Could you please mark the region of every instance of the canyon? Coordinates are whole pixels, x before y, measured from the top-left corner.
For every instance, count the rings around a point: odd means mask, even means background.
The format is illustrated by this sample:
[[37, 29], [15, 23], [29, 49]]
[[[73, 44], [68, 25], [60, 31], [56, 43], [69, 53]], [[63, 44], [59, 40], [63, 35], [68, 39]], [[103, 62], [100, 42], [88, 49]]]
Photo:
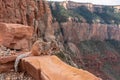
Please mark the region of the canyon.
[[[27, 51], [30, 51], [30, 49], [32, 45], [36, 40], [40, 38], [46, 42], [55, 41], [57, 42], [61, 50], [63, 50], [58, 53], [55, 53], [54, 56], [46, 55], [35, 57], [28, 57], [21, 60], [20, 67], [22, 71], [25, 71], [30, 74], [33, 78], [37, 79], [42, 78], [42, 80], [51, 80], [49, 79], [56, 80], [62, 80], [66, 79], [73, 80], [78, 80], [78, 78], [81, 78], [81, 80], [85, 80], [89, 78], [90, 76], [90, 80], [100, 80], [100, 78], [103, 80], [119, 80], [120, 78], [120, 49], [119, 51], [120, 45], [120, 38], [119, 17], [114, 19], [114, 18], [105, 20], [107, 19], [101, 19], [99, 14], [103, 13], [102, 12], [98, 13], [93, 13], [86, 10], [87, 12], [86, 13], [94, 14], [98, 14], [96, 15], [94, 20], [94, 16], [86, 21], [89, 16], [83, 15], [77, 14], [76, 10], [82, 9], [80, 8], [73, 10], [70, 8], [70, 10], [65, 6], [61, 3], [57, 2], [57, 3], [48, 2], [41, 0], [0, 0], [0, 44], [7, 48], [0, 51], [4, 54], [0, 53], [0, 73], [6, 71], [4, 72], [9, 71], [13, 69], [14, 63], [15, 60], [18, 55]], [[60, 15], [56, 14], [54, 12], [57, 8], [58, 7], [59, 11], [61, 11]], [[3, 56], [9, 49], [11, 54], [7, 54], [7, 56]], [[67, 15], [71, 9], [73, 13], [74, 14]], [[64, 12], [67, 8], [68, 11]], [[36, 74], [35, 76], [34, 72], [35, 70]], [[80, 3], [73, 3], [75, 4], [79, 4]], [[55, 7], [56, 4], [60, 6], [56, 6]], [[79, 6], [75, 7], [75, 8], [80, 7]], [[71, 6], [68, 7], [73, 7], [73, 5]], [[51, 5], [52, 3], [52, 7], [51, 9]], [[61, 6], [62, 6], [62, 10], [61, 10]], [[62, 13], [62, 12], [66, 14], [62, 14]], [[64, 74], [66, 75], [68, 76], [64, 76]], [[82, 7], [85, 9], [87, 8]], [[66, 62], [67, 64], [63, 63]], [[0, 77], [1, 78], [2, 73]], [[25, 65], [30, 65], [28, 66]], [[78, 69], [75, 68], [80, 68]]]
[[[67, 22], [59, 24], [57, 22], [53, 24], [55, 30], [56, 36], [58, 40], [61, 44], [63, 44], [65, 50], [69, 52], [68, 54], [71, 58], [74, 63], [75, 64], [76, 64], [78, 68], [82, 68], [89, 71], [97, 76], [102, 78], [104, 80], [119, 80], [120, 71], [119, 67], [120, 59], [119, 43], [120, 43], [119, 38], [120, 31], [119, 27], [110, 25], [98, 24], [92, 24], [92, 25], [85, 23]], [[67, 57], [66, 55], [65, 57]]]
[[[54, 27], [54, 34], [56, 37], [56, 39], [59, 43], [60, 47], [66, 51], [66, 53], [63, 53], [61, 56], [60, 54], [57, 56], [61, 57], [62, 60], [75, 67], [80, 68], [87, 70], [97, 76], [103, 79], [104, 80], [119, 80], [120, 78], [120, 68], [119, 70], [120, 62], [120, 52], [119, 48], [120, 42], [120, 31], [119, 24], [110, 22], [108, 22], [114, 19], [112, 18], [113, 14], [116, 15], [120, 15], [120, 14], [117, 10], [117, 12], [114, 12], [114, 6], [99, 5], [95, 5], [87, 3], [80, 3], [68, 1], [69, 2], [50, 2], [50, 4], [53, 16], [53, 22], [52, 26]], [[118, 22], [120, 19], [118, 16], [117, 18]], [[98, 12], [95, 8], [96, 7], [98, 7]], [[109, 11], [109, 9], [113, 10], [113, 11]], [[90, 10], [93, 9], [93, 8], [96, 10]], [[112, 16], [110, 16], [108, 16], [112, 14]], [[116, 16], [114, 16], [115, 19]], [[96, 20], [96, 22], [93, 21]], [[106, 11], [103, 10], [105, 9]], [[106, 14], [108, 15], [103, 15]], [[108, 9], [108, 13], [107, 11]]]
[[[1, 28], [0, 35], [0, 43], [1, 47], [0, 56], [0, 77], [2, 80], [15, 79], [20, 79], [24, 80], [25, 73], [22, 73], [22, 77], [17, 75], [20, 73], [14, 72], [13, 67], [14, 69], [14, 64], [16, 57], [29, 51], [32, 45], [37, 39], [41, 39], [46, 42], [50, 42], [54, 40], [55, 40], [54, 29], [51, 24], [52, 24], [52, 15], [49, 6], [46, 1], [42, 0], [0, 0], [0, 30]], [[56, 80], [63, 80], [65, 79], [74, 80], [78, 79], [85, 80], [89, 78], [91, 79], [89, 80], [102, 80], [89, 72], [85, 70], [79, 69], [74, 68], [66, 64], [55, 56], [49, 56], [51, 55], [45, 56], [44, 54], [42, 58], [42, 56], [38, 56], [38, 58], [30, 57], [22, 59], [20, 64], [18, 65], [20, 66], [19, 69], [20, 69], [24, 72], [25, 71], [29, 74], [35, 79], [41, 80], [51, 80], [49, 79]], [[28, 79], [33, 80], [31, 77], [27, 76], [26, 75], [25, 80]], [[34, 73], [35, 70], [35, 73], [40, 72], [38, 73], [39, 75], [37, 76], [32, 73]], [[60, 56], [62, 54], [61, 52]], [[63, 72], [63, 74], [60, 73]], [[38, 77], [40, 78], [38, 79], [37, 77]], [[29, 63], [29, 68], [28, 66]], [[59, 66], [60, 68], [57, 67]]]

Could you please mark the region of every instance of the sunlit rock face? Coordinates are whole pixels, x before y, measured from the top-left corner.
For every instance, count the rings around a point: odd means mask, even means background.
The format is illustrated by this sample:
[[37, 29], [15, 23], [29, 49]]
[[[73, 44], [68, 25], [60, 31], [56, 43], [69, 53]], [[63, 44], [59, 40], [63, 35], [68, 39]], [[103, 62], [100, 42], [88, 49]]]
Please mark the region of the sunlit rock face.
[[47, 40], [53, 39], [54, 38], [53, 33], [52, 27], [51, 26], [51, 22], [52, 18], [51, 13], [49, 6], [48, 6], [46, 1], [42, 0], [0, 0], [0, 22], [11, 23], [15, 23], [19, 24], [28, 25], [34, 27], [36, 32], [37, 32], [35, 36], [41, 37], [46, 39]]
[[95, 76], [87, 71], [80, 69], [75, 68], [68, 65], [63, 62], [55, 56], [42, 56], [40, 57], [30, 57], [22, 59], [22, 62], [21, 67], [23, 71], [26, 71], [36, 79], [34, 80], [85, 80], [89, 79], [90, 80], [103, 80]]
[[2, 45], [8, 48], [18, 50], [25, 50], [25, 49], [29, 50], [30, 44], [31, 38], [32, 40], [33, 32], [33, 28], [32, 27], [19, 24], [12, 24], [8, 23], [10, 24], [4, 23], [0, 23], [0, 45]]
[[[68, 22], [64, 22], [66, 23], [61, 23], [61, 25], [60, 25], [56, 23], [53, 24], [56, 34], [60, 28], [62, 29], [63, 33], [62, 32], [65, 41], [66, 39], [67, 41], [79, 43], [79, 41], [90, 40], [98, 40], [103, 41], [107, 39], [111, 39], [118, 40], [119, 42], [120, 38], [120, 34], [119, 36], [120, 32], [120, 28], [119, 27], [105, 24], [91, 24], [91, 25], [86, 23], [82, 23]], [[60, 34], [59, 36], [61, 36]]]

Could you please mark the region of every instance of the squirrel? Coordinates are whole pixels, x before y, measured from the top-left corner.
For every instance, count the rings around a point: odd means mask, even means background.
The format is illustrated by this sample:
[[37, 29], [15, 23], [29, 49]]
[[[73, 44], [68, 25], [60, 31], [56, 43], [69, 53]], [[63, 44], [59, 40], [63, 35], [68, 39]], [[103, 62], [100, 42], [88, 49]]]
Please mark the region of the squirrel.
[[16, 72], [18, 71], [18, 65], [21, 59], [26, 57], [33, 56], [47, 55], [51, 55], [55, 53], [60, 51], [60, 50], [56, 42], [54, 41], [49, 42], [45, 42], [41, 40], [37, 40], [33, 45], [30, 52], [26, 52], [25, 54], [22, 54], [17, 57], [15, 61], [14, 67]]

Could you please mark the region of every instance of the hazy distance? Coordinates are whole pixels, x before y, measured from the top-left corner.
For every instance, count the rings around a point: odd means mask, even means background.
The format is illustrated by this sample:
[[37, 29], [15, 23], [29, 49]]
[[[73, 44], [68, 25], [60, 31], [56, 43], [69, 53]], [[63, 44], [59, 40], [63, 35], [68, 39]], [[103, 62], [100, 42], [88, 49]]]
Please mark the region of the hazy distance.
[[[85, 3], [90, 3], [103, 5], [120, 5], [120, 0], [69, 0], [72, 1]], [[47, 0], [50, 1], [67, 1], [65, 0]]]

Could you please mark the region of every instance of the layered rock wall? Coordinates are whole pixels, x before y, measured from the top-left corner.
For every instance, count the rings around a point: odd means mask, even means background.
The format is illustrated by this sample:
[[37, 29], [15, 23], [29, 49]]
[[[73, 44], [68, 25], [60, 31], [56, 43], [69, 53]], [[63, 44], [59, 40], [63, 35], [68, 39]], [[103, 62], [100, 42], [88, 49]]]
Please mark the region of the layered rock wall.
[[48, 39], [51, 37], [51, 38], [55, 38], [53, 36], [53, 31], [51, 27], [51, 22], [52, 18], [51, 13], [49, 6], [48, 6], [46, 1], [42, 0], [0, 0], [0, 22], [10, 23], [14, 23], [27, 25], [32, 26], [35, 28], [36, 36], [38, 37], [42, 37]]
[[65, 41], [71, 42], [78, 43], [81, 41], [88, 40], [98, 40], [103, 41], [109, 39], [119, 40], [118, 41], [120, 40], [120, 34], [119, 36], [120, 32], [120, 28], [119, 27], [115, 25], [99, 24], [91, 24], [91, 25], [86, 23], [82, 23], [70, 22], [65, 22], [67, 23], [62, 23], [59, 25], [58, 23], [54, 23], [53, 25], [55, 30], [55, 33], [59, 33], [57, 32], [61, 30], [58, 30], [61, 28], [63, 36], [60, 35], [62, 34], [59, 34], [60, 38], [61, 39]]
[[30, 42], [32, 38], [33, 34], [33, 28], [31, 27], [19, 24], [12, 24], [0, 23], [0, 45], [2, 45], [10, 49], [21, 50], [19, 51], [23, 50], [21, 51], [25, 50], [29, 50], [30, 48]]
[[120, 71], [119, 67], [120, 59], [119, 61], [120, 57], [119, 45], [120, 43], [120, 29], [119, 27], [115, 25], [97, 24], [90, 24], [92, 25], [85, 23], [67, 22], [59, 24], [57, 22], [53, 24], [55, 32], [56, 38], [57, 40], [63, 44], [65, 50], [69, 52], [68, 54], [76, 65], [80, 68], [82, 67], [84, 69], [89, 71], [95, 75], [100, 77], [104, 80], [119, 80]]

